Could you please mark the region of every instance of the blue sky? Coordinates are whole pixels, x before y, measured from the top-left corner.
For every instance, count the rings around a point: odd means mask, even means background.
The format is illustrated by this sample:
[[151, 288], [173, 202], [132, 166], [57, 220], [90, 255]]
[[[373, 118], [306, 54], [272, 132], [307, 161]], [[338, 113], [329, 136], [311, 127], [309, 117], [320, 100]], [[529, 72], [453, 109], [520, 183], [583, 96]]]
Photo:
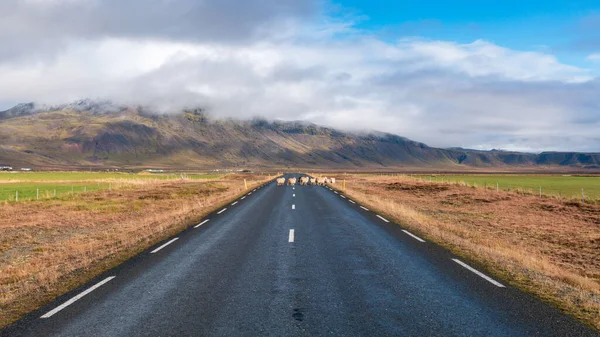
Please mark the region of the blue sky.
[[491, 1], [462, 0], [454, 1], [435, 0], [415, 1], [382, 1], [344, 0], [337, 3], [345, 9], [337, 14], [352, 15], [357, 21], [357, 27], [370, 31], [387, 39], [394, 39], [406, 36], [415, 36], [438, 40], [448, 40], [466, 44], [480, 38], [511, 49], [550, 52], [563, 62], [583, 67], [590, 67], [590, 62], [585, 58], [592, 53], [600, 51], [600, 45], [588, 46], [585, 41], [594, 38], [598, 40], [600, 36], [600, 1], [521, 0]]

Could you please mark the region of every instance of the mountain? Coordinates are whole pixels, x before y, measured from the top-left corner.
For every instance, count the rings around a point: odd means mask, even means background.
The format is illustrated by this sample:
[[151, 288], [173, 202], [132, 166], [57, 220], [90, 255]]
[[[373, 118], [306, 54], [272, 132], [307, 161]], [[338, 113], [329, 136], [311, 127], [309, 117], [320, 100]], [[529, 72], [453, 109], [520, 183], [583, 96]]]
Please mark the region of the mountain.
[[271, 121], [257, 119], [244, 121], [231, 119], [213, 120], [200, 109], [185, 110], [178, 113], [161, 114], [139, 107], [117, 105], [107, 101], [82, 100], [68, 104], [52, 106], [39, 106], [33, 103], [21, 104], [0, 113], [0, 163], [18, 167], [40, 167], [95, 166], [140, 168], [147, 167], [173, 168], [274, 167], [354, 169], [419, 168], [458, 170], [476, 168], [502, 168], [561, 167], [569, 169], [600, 169], [600, 154], [546, 152], [538, 154], [497, 151], [480, 151], [457, 148], [449, 149], [434, 148], [396, 135], [377, 132], [359, 134], [345, 132], [308, 123]]

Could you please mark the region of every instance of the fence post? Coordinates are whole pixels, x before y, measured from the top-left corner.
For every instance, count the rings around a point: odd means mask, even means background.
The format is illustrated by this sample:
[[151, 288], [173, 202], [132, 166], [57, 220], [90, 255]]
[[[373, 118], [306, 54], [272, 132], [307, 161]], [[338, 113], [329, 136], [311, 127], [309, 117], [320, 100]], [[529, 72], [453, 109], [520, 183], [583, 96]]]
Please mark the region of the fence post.
[[56, 189], [54, 189], [54, 197], [56, 197]]
[[581, 191], [582, 195], [582, 203], [586, 202], [585, 201], [584, 189], [582, 187]]
[[87, 192], [87, 186], [84, 186], [84, 192]]
[[18, 203], [18, 191], [16, 191], [16, 200]]
[[497, 182], [496, 187], [496, 192], [499, 192], [499, 185]]
[[542, 189], [540, 185], [539, 190], [539, 196], [541, 200], [542, 197]]
[[39, 189], [40, 188], [36, 189], [36, 200], [39, 200]]

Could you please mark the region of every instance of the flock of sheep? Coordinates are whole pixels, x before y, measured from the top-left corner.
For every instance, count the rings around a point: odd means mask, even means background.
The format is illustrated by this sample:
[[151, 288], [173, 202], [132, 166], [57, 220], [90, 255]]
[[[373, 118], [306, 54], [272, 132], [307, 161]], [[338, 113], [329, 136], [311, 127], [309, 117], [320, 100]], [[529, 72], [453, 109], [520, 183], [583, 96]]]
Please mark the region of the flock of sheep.
[[294, 177], [288, 178], [287, 180], [283, 177], [277, 178], [276, 183], [277, 181], [277, 186], [282, 186], [286, 185], [294, 186], [298, 182], [300, 186], [315, 185], [323, 186], [327, 184], [335, 184], [335, 178], [330, 178], [324, 177], [316, 178], [307, 176], [303, 176], [298, 178]]

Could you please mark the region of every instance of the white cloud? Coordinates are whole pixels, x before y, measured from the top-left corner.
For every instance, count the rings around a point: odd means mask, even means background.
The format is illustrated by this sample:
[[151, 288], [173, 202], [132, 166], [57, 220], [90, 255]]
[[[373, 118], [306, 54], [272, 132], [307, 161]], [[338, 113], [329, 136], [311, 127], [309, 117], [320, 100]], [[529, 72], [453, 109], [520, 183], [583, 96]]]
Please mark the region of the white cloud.
[[588, 61], [596, 62], [600, 62], [600, 53], [595, 53], [597, 54], [590, 54], [587, 58]]
[[[103, 98], [132, 103], [151, 104], [167, 109], [193, 105], [207, 106], [214, 115], [245, 118], [259, 115], [275, 119], [300, 119], [352, 130], [371, 129], [392, 132], [436, 146], [457, 146], [486, 148], [596, 150], [600, 144], [596, 135], [600, 121], [597, 111], [600, 104], [597, 94], [600, 85], [588, 70], [560, 63], [552, 54], [512, 50], [481, 40], [466, 44], [420, 39], [401, 39], [396, 42], [387, 42], [355, 29], [351, 23], [325, 19], [317, 12], [288, 1], [288, 9], [270, 12], [269, 30], [252, 14], [243, 20], [249, 21], [217, 39], [205, 32], [179, 34], [179, 27], [171, 28], [166, 22], [145, 32], [137, 23], [108, 33], [93, 25], [88, 33], [76, 33], [71, 26], [51, 31], [52, 40], [61, 41], [59, 48], [36, 45], [39, 57], [0, 57], [0, 102], [31, 101], [58, 103], [86, 97]], [[216, 5], [210, 13], [221, 13], [223, 21], [232, 19], [222, 11], [235, 5], [235, 0], [228, 0]], [[78, 6], [99, 6], [113, 1], [82, 0], [73, 2]], [[203, 29], [199, 23], [182, 22], [185, 29]], [[17, 55], [23, 51], [16, 47], [5, 54]], [[185, 7], [186, 0], [175, 0], [175, 4]], [[40, 32], [38, 21], [30, 31]], [[246, 27], [256, 27], [251, 35], [245, 31]], [[168, 22], [173, 15], [167, 13], [164, 20]], [[113, 15], [115, 9], [102, 11]]]

